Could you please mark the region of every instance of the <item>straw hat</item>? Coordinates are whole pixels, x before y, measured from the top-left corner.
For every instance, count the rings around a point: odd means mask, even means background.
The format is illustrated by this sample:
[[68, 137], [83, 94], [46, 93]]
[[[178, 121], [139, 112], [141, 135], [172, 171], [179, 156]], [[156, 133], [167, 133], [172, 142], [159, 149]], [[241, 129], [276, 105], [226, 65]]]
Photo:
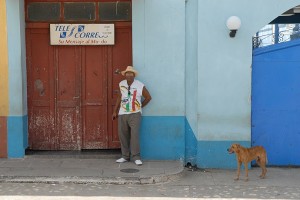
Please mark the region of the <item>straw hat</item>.
[[135, 78], [138, 74], [138, 72], [131, 66], [127, 66], [126, 70], [122, 71], [121, 73], [124, 77], [126, 73], [127, 72], [133, 72], [135, 74]]

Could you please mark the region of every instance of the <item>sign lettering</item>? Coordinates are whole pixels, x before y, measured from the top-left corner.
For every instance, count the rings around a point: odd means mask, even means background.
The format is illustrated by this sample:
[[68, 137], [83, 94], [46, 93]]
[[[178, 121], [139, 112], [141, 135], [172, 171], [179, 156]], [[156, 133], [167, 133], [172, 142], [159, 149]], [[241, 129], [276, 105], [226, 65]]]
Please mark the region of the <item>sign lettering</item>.
[[50, 44], [53, 45], [114, 45], [114, 24], [50, 24]]

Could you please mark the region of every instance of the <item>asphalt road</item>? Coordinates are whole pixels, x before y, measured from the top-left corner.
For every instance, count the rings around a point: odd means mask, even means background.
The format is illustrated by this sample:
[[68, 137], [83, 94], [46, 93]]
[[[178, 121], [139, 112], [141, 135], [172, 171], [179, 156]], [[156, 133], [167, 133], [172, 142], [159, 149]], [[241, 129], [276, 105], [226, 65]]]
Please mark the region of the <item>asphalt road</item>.
[[42, 199], [49, 200], [105, 200], [124, 200], [147, 199], [156, 200], [183, 199], [187, 200], [194, 199], [207, 199], [212, 200], [216, 199], [220, 200], [225, 199], [245, 199], [249, 200], [254, 199], [300, 199], [300, 168], [279, 168], [269, 169], [268, 175], [266, 179], [259, 179], [260, 168], [253, 168], [249, 174], [250, 179], [247, 183], [243, 180], [235, 181], [233, 179], [235, 174], [234, 170], [193, 170], [186, 169], [183, 176], [175, 180], [172, 180], [166, 183], [157, 184], [133, 185], [121, 185], [85, 184], [64, 183], [56, 184], [32, 183], [0, 183], [0, 200], [38, 200]]

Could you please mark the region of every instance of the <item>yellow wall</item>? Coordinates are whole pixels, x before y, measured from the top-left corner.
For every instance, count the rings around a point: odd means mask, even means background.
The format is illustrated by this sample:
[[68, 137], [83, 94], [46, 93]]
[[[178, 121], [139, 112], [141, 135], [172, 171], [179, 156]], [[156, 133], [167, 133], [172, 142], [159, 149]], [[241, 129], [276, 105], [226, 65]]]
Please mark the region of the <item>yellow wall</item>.
[[1, 34], [0, 41], [0, 116], [8, 116], [9, 111], [8, 80], [8, 48], [7, 35], [6, 6], [6, 0], [0, 0], [0, 36]]

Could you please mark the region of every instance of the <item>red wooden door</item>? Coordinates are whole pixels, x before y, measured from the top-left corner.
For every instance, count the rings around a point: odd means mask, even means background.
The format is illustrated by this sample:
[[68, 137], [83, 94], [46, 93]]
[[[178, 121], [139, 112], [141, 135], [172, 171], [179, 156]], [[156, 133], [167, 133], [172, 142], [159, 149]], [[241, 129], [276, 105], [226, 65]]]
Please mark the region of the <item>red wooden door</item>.
[[123, 69], [132, 63], [132, 48], [131, 23], [123, 23], [115, 23], [115, 45], [111, 46], [53, 46], [49, 45], [49, 25], [45, 24], [38, 25], [34, 24], [27, 24], [26, 34], [27, 62], [28, 99], [29, 131], [29, 148], [39, 150], [66, 150], [120, 148], [117, 130], [117, 121], [111, 121], [112, 110], [116, 99], [116, 91], [118, 88], [118, 84], [123, 77], [118, 74], [114, 73], [116, 69]]

